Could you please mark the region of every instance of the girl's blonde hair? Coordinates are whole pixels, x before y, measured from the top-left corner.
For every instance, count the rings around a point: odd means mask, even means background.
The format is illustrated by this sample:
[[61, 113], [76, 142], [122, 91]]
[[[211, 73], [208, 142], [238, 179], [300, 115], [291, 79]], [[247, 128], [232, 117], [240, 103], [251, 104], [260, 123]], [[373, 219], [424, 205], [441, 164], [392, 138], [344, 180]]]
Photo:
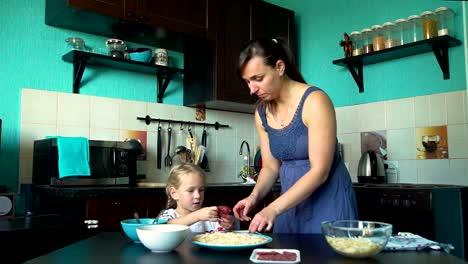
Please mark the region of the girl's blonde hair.
[[166, 187], [166, 191], [167, 199], [166, 208], [176, 208], [177, 204], [175, 200], [171, 197], [170, 192], [171, 187], [177, 189], [181, 186], [183, 176], [184, 176], [190, 173], [193, 173], [200, 176], [205, 180], [205, 173], [200, 167], [195, 165], [191, 163], [181, 163], [181, 164], [174, 166], [171, 170], [169, 174], [168, 181]]

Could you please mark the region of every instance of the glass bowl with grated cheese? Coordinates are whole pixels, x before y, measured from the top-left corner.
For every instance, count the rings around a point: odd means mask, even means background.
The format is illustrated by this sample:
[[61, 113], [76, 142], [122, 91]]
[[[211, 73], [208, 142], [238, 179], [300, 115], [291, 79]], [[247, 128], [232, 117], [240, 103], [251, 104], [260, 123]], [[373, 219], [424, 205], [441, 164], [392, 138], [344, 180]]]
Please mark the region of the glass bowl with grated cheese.
[[377, 254], [383, 250], [389, 239], [392, 233], [392, 225], [387, 223], [369, 221], [347, 220], [337, 220], [333, 221], [326, 221], [321, 223], [322, 232], [329, 245], [338, 253], [345, 256], [353, 258], [363, 258], [370, 257]]

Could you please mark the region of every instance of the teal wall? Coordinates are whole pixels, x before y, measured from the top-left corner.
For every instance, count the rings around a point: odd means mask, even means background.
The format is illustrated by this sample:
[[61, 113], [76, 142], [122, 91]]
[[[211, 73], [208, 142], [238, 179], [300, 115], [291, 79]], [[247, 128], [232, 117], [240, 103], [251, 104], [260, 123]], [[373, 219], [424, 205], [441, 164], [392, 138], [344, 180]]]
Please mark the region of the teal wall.
[[[0, 185], [6, 185], [14, 191], [17, 187], [18, 179], [21, 95], [21, 88], [29, 88], [49, 90], [64, 92], [72, 92], [72, 74], [73, 68], [71, 63], [64, 62], [60, 57], [71, 49], [64, 40], [69, 37], [79, 37], [84, 39], [87, 45], [97, 49], [105, 49], [106, 37], [90, 35], [80, 32], [45, 25], [45, 0], [0, 0], [0, 35], [2, 50], [0, 58], [0, 117], [3, 121], [2, 138], [0, 153]], [[123, 71], [107, 68], [87, 66], [83, 76], [81, 93], [83, 94], [152, 102], [156, 102], [156, 77], [151, 75]], [[165, 95], [164, 102], [172, 104], [181, 104], [183, 99], [182, 82], [179, 78], [170, 83]], [[173, 57], [176, 67], [183, 68], [183, 54], [169, 51], [169, 56]]]
[[449, 49], [450, 73], [451, 79], [443, 80], [442, 73], [433, 53], [427, 53], [371, 65], [364, 66], [364, 93], [360, 94], [353, 78], [346, 68], [334, 65], [332, 61], [343, 57], [343, 50], [338, 43], [343, 37], [344, 32], [360, 31], [371, 26], [421, 13], [427, 10], [434, 10], [442, 5], [452, 8], [456, 14], [455, 24], [457, 28], [456, 37], [463, 41], [463, 31], [462, 2], [435, 0], [394, 0], [390, 1], [372, 0], [344, 0], [322, 1], [298, 0], [268, 0], [272, 3], [295, 11], [298, 28], [299, 48], [299, 62], [301, 70], [308, 83], [316, 85], [326, 90], [337, 107], [401, 98], [466, 89], [463, 45]]
[[[301, 69], [309, 83], [322, 87], [330, 94], [336, 106], [342, 106], [407, 97], [465, 89], [465, 77], [464, 54], [462, 46], [450, 49], [451, 80], [443, 80], [441, 72], [433, 54], [429, 53], [364, 67], [365, 93], [359, 94], [355, 82], [347, 70], [332, 64], [333, 60], [341, 58], [343, 54], [342, 49], [338, 44], [343, 32], [350, 32], [384, 22], [434, 9], [440, 6], [450, 6], [457, 14], [458, 38], [462, 40], [462, 3], [437, 0], [395, 0], [391, 1], [355, 0], [315, 1], [305, 0], [270, 0], [268, 1], [296, 11], [297, 17], [299, 44], [299, 62]], [[0, 116], [3, 120], [2, 139], [0, 154], [0, 185], [6, 185], [16, 191], [18, 176], [18, 171], [21, 87], [68, 92], [72, 91], [72, 65], [61, 60], [61, 56], [70, 49], [65, 42], [66, 38], [74, 36], [83, 38], [88, 45], [94, 48], [105, 48], [105, 37], [95, 36], [74, 31], [48, 26], [44, 24], [45, 0], [1, 0], [0, 5], [0, 38], [2, 42], [2, 53], [0, 57]], [[156, 81], [154, 76], [98, 67], [88, 67], [83, 77], [81, 93], [85, 94], [142, 101], [156, 102]], [[164, 101], [171, 104], [182, 105], [182, 80], [174, 80], [169, 86]], [[183, 54], [172, 52], [169, 56], [174, 56], [179, 67], [183, 66]]]

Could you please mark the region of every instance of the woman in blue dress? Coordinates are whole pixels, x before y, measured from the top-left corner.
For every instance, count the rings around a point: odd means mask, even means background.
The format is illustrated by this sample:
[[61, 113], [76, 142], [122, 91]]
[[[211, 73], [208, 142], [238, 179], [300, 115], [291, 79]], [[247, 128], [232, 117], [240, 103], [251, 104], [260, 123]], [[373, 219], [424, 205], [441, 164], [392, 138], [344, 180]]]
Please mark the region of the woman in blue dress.
[[[262, 156], [262, 167], [256, 184], [251, 194], [237, 203], [233, 209], [235, 217], [242, 221], [250, 221], [249, 232], [271, 231], [272, 227], [274, 233], [321, 233], [321, 221], [347, 219], [357, 219], [357, 208], [351, 179], [337, 148], [335, 107], [326, 93], [317, 87], [306, 84], [301, 74], [294, 63], [292, 54], [286, 43], [280, 39], [260, 39], [250, 41], [241, 52], [239, 59], [239, 73], [249, 87], [251, 94], [255, 94], [260, 100], [255, 112], [255, 122], [259, 137]], [[281, 184], [281, 196], [260, 211], [251, 219], [248, 214], [270, 191], [279, 176]]]

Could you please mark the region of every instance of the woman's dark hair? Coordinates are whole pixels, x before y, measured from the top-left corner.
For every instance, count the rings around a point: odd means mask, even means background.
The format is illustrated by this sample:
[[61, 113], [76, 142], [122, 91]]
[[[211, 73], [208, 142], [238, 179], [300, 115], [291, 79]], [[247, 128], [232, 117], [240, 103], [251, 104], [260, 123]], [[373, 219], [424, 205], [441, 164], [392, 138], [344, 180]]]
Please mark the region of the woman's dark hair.
[[285, 65], [285, 72], [289, 78], [298, 82], [306, 83], [302, 75], [299, 71], [294, 61], [294, 57], [289, 47], [286, 42], [281, 38], [270, 39], [265, 38], [261, 38], [253, 40], [246, 43], [242, 49], [239, 57], [238, 72], [240, 77], [246, 65], [253, 57], [258, 56], [263, 57], [266, 65], [273, 67], [275, 67], [278, 60], [284, 61]]

